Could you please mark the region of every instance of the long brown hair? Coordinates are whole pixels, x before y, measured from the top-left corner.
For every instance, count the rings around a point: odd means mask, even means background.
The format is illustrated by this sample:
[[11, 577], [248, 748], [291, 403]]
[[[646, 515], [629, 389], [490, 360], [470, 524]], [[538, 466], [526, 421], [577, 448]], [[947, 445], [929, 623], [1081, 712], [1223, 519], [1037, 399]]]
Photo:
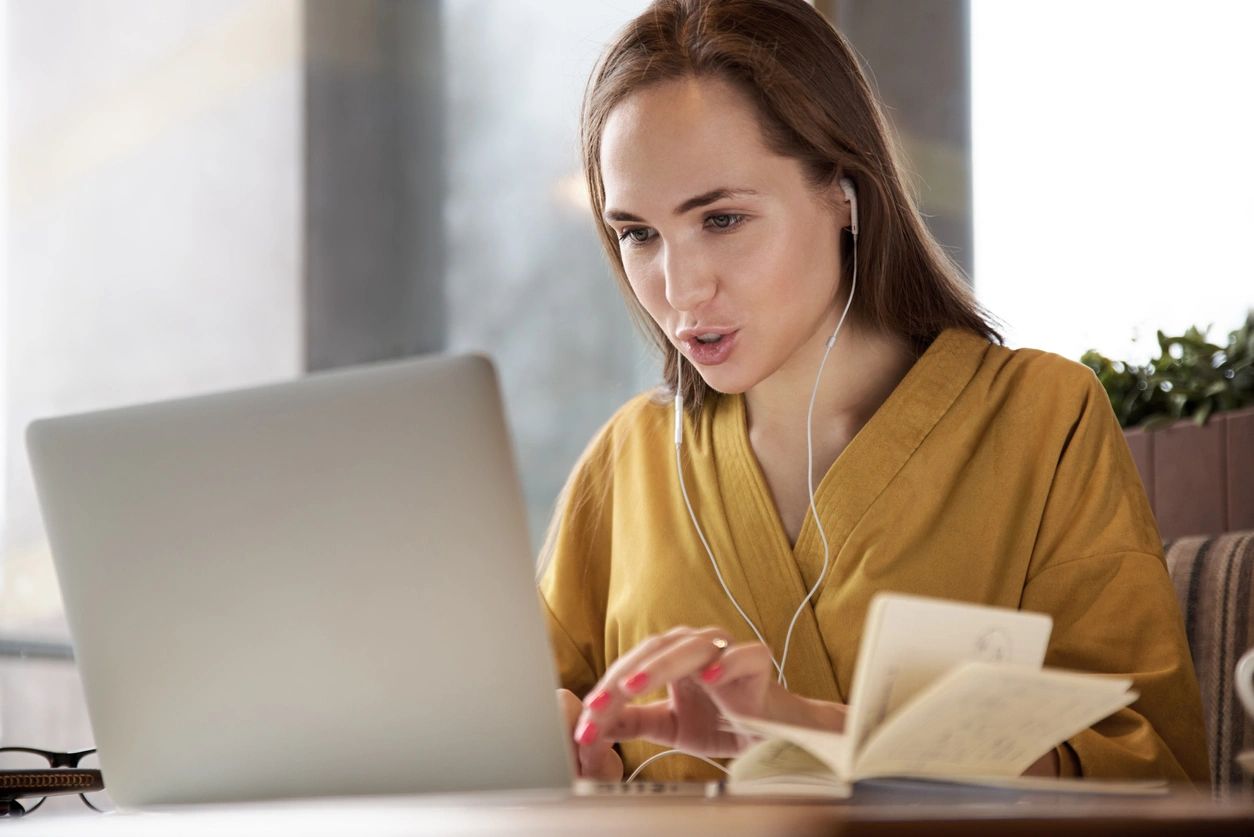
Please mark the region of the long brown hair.
[[[896, 333], [920, 354], [945, 327], [960, 327], [1002, 343], [991, 316], [976, 302], [959, 269], [926, 228], [913, 199], [905, 187], [891, 129], [847, 41], [805, 0], [658, 0], [624, 28], [606, 50], [592, 73], [585, 94], [581, 119], [583, 164], [596, 225], [633, 319], [664, 356], [663, 371], [667, 391], [673, 395], [682, 356], [637, 300], [627, 280], [616, 234], [601, 218], [606, 205], [600, 158], [603, 131], [611, 110], [629, 95], [649, 85], [687, 77], [716, 77], [734, 84], [755, 103], [766, 143], [774, 152], [800, 161], [810, 186], [820, 191], [838, 176], [849, 177], [857, 187], [859, 213], [859, 285], [849, 315], [871, 329]], [[712, 391], [690, 365], [683, 374], [684, 404], [697, 414]], [[851, 251], [852, 235], [844, 229], [842, 253]], [[851, 281], [850, 259], [844, 259], [842, 280]]]

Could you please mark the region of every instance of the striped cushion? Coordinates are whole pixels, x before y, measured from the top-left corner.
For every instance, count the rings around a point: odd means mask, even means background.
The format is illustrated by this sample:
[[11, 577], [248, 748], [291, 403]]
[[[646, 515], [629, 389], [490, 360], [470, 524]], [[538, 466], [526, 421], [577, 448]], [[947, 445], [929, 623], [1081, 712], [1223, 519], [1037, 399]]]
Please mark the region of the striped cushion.
[[1211, 537], [1202, 536], [1181, 538], [1165, 544], [1167, 566], [1180, 603], [1203, 700], [1214, 794], [1218, 799], [1254, 790], [1254, 780], [1244, 774], [1234, 758], [1241, 752], [1254, 749], [1254, 720], [1247, 717], [1233, 687], [1234, 668], [1241, 655], [1254, 644], [1254, 532], [1246, 531]]

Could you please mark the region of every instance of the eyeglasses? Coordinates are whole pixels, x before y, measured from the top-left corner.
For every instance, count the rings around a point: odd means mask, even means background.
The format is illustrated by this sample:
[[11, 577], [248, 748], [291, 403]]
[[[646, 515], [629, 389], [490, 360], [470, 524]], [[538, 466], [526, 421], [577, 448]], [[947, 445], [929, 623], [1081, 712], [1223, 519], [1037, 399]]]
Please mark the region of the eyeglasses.
[[112, 810], [113, 806], [104, 791], [104, 784], [95, 749], [66, 753], [23, 747], [0, 747], [0, 817], [17, 817], [26, 815], [40, 808], [50, 795], [75, 793], [89, 809], [103, 813]]

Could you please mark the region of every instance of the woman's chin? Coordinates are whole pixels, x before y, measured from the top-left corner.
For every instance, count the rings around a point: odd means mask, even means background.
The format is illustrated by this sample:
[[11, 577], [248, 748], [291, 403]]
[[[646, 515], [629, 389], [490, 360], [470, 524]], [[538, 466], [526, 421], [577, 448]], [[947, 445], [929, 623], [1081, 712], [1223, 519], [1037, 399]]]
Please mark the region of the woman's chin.
[[726, 364], [707, 369], [697, 368], [706, 386], [719, 393], [725, 395], [742, 394], [752, 387], [753, 381], [742, 373], [738, 374]]

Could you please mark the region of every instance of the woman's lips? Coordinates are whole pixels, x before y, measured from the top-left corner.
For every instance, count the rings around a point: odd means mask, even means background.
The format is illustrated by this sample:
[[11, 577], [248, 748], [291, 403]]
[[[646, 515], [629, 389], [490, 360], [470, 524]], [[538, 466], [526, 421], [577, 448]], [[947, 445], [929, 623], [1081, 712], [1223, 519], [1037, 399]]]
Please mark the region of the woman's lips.
[[689, 358], [694, 362], [703, 366], [714, 366], [724, 363], [728, 358], [737, 341], [739, 332], [735, 331], [725, 335], [717, 341], [712, 343], [703, 343], [695, 338], [688, 338], [684, 340]]

